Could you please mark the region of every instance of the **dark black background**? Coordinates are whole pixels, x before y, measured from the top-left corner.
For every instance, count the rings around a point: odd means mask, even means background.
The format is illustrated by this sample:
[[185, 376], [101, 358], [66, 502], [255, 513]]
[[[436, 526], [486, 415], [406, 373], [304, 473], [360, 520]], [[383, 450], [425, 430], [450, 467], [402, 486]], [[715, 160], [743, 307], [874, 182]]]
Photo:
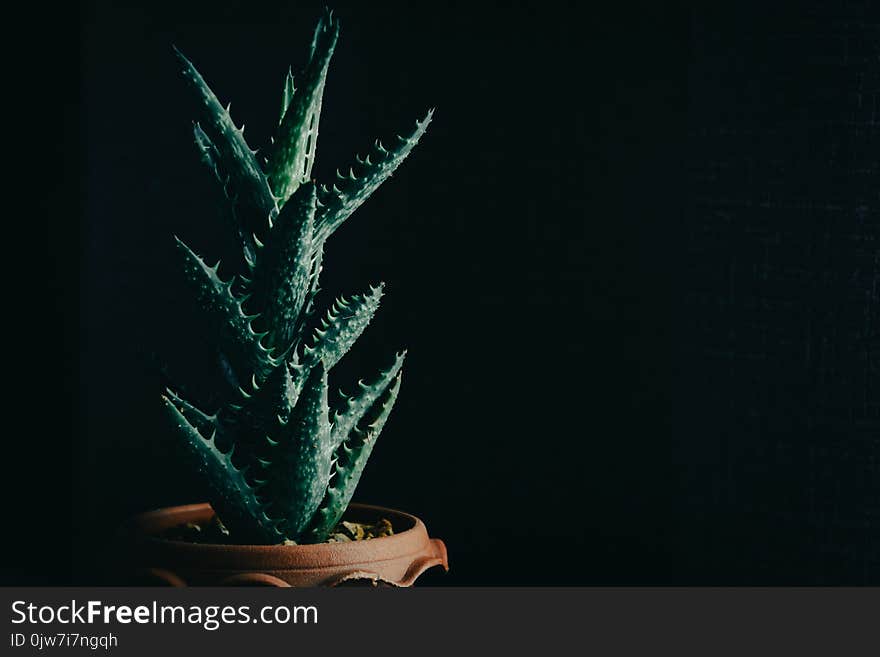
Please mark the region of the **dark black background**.
[[[435, 121], [412, 156], [331, 240], [322, 279], [327, 295], [360, 291], [370, 282], [387, 281], [387, 296], [371, 328], [335, 372], [340, 387], [386, 364], [394, 349], [409, 348], [402, 394], [355, 498], [416, 512], [449, 547], [452, 572], [432, 584], [688, 584], [877, 583], [880, 548], [878, 351], [880, 270], [877, 181], [878, 19], [867, 3], [803, 3], [791, 10], [740, 7], [729, 11], [674, 4], [482, 3], [379, 3], [336, 4], [343, 30], [327, 83], [315, 174], [324, 181], [376, 138], [393, 136], [436, 105]], [[284, 71], [302, 62], [321, 3], [224, 2], [130, 5], [94, 1], [42, 25], [29, 56], [35, 142], [28, 142], [35, 182], [45, 261], [16, 248], [16, 270], [47, 272], [47, 292], [18, 291], [31, 333], [10, 346], [9, 363], [23, 400], [9, 400], [11, 417], [25, 417], [6, 466], [14, 541], [7, 542], [3, 579], [28, 583], [95, 582], [108, 536], [133, 511], [202, 499], [195, 481], [178, 463], [158, 409], [157, 352], [183, 369], [199, 363], [198, 341], [182, 318], [187, 300], [173, 266], [170, 235], [177, 233], [199, 252], [232, 263], [235, 251], [217, 215], [217, 194], [190, 141], [193, 106], [170, 55], [173, 42], [192, 59], [256, 146], [271, 133]]]

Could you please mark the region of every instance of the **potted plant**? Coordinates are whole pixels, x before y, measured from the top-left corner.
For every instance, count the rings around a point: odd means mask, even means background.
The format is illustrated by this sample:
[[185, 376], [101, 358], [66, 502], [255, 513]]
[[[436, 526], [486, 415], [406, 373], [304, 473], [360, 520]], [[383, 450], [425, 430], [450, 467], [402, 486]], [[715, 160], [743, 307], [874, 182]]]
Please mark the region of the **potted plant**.
[[398, 353], [392, 365], [331, 410], [328, 394], [328, 373], [363, 332], [379, 306], [382, 284], [363, 294], [339, 298], [319, 320], [313, 313], [326, 240], [404, 160], [428, 128], [431, 112], [391, 149], [377, 142], [372, 152], [331, 186], [319, 186], [311, 179], [325, 78], [339, 33], [339, 22], [327, 11], [317, 25], [306, 65], [295, 86], [292, 74], [286, 78], [277, 130], [266, 156], [259, 158], [191, 62], [175, 49], [184, 76], [199, 98], [201, 115], [194, 125], [194, 139], [204, 161], [220, 181], [232, 211], [244, 261], [244, 274], [226, 279], [183, 242], [175, 237], [180, 259], [224, 375], [218, 379], [220, 407], [208, 409], [170, 387], [162, 397], [165, 412], [194, 469], [205, 483], [210, 503], [168, 508], [140, 515], [131, 526], [138, 569], [167, 584], [334, 585], [355, 580], [408, 586], [428, 567], [447, 564], [443, 541], [430, 539], [420, 519], [395, 510], [349, 504], [365, 464], [398, 396], [405, 353]]

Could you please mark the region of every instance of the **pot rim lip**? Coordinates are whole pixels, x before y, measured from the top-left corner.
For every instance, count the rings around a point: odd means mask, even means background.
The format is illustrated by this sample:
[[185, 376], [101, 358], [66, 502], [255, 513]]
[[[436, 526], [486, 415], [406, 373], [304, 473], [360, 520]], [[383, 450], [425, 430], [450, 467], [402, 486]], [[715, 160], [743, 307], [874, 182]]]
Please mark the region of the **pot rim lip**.
[[159, 537], [142, 526], [153, 519], [171, 512], [182, 514], [195, 513], [209, 509], [213, 510], [209, 502], [164, 507], [136, 514], [124, 525], [123, 530], [130, 536], [139, 541], [154, 545], [165, 545], [180, 550], [224, 554], [228, 554], [232, 551], [243, 552], [253, 555], [312, 554], [316, 556], [325, 554], [345, 552], [360, 553], [366, 548], [377, 548], [381, 545], [388, 547], [396, 543], [402, 547], [423, 535], [427, 538], [427, 532], [423, 522], [416, 516], [406, 512], [377, 505], [358, 503], [351, 503], [348, 508], [378, 513], [385, 516], [394, 524], [394, 518], [407, 524], [407, 528], [394, 534], [360, 541], [288, 545], [280, 544], [271, 544], [201, 543]]

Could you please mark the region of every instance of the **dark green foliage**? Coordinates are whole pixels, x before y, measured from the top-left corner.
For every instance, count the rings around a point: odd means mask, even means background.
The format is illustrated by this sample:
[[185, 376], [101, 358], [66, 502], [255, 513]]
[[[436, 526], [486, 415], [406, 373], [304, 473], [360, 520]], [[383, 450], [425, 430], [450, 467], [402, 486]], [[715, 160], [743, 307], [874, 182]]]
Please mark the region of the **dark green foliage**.
[[283, 96], [283, 111], [277, 134], [267, 164], [268, 178], [275, 196], [283, 203], [295, 192], [299, 185], [309, 180], [314, 160], [324, 86], [329, 65], [339, 33], [339, 22], [333, 19], [332, 14], [328, 12], [319, 23], [314, 35], [308, 62], [304, 70], [300, 90], [294, 90], [294, 82], [290, 74], [285, 81]]
[[233, 465], [231, 452], [224, 453], [217, 448], [213, 435], [206, 438], [193, 427], [168, 397], [163, 397], [166, 412], [198, 470], [205, 478], [211, 493], [211, 503], [218, 515], [234, 526], [236, 539], [242, 542], [278, 542], [284, 538], [277, 526], [277, 522], [269, 518], [264, 511], [264, 506], [257, 497], [255, 490], [245, 477], [245, 471]]
[[342, 438], [336, 449], [337, 456], [328, 490], [317, 512], [314, 516], [307, 537], [312, 540], [321, 540], [335, 527], [349, 503], [377, 438], [383, 427], [397, 398], [402, 376], [398, 364], [394, 377], [384, 390], [383, 398], [377, 405], [378, 409], [375, 418], [362, 430], [353, 425], [350, 432], [332, 436], [334, 441]]
[[415, 146], [425, 132], [433, 116], [432, 109], [422, 121], [416, 123], [416, 127], [407, 138], [397, 137], [399, 144], [389, 151], [377, 140], [371, 153], [363, 158], [356, 157], [356, 165], [350, 168], [347, 176], [337, 172], [337, 182], [330, 187], [323, 186], [317, 195], [322, 207], [317, 219], [316, 242], [321, 244], [389, 177]]
[[261, 489], [265, 494], [271, 514], [282, 519], [285, 533], [290, 536], [299, 536], [311, 519], [322, 499], [330, 478], [331, 461], [333, 454], [329, 417], [327, 372], [320, 362], [311, 372], [304, 385], [296, 405], [287, 422], [278, 421], [276, 432], [271, 439], [270, 455], [267, 460], [275, 466], [266, 471], [266, 480]]
[[166, 413], [210, 495], [210, 500], [235, 541], [256, 543], [324, 541], [344, 513], [377, 438], [397, 397], [405, 354], [399, 354], [392, 366], [369, 384], [359, 382], [356, 396], [342, 398], [340, 406], [331, 410], [328, 398], [328, 373], [361, 335], [377, 310], [383, 291], [382, 283], [361, 295], [340, 298], [318, 319], [313, 314], [327, 237], [388, 178], [420, 139], [430, 121], [431, 113], [391, 151], [379, 145], [330, 189], [311, 181], [323, 92], [329, 64], [339, 33], [339, 23], [328, 11], [319, 22], [304, 71], [296, 78], [289, 72], [284, 81], [278, 128], [265, 159], [260, 162], [239, 129], [190, 61], [177, 51], [183, 73], [200, 100], [200, 114], [194, 126], [195, 143], [202, 157], [220, 183], [231, 208], [244, 259], [244, 275], [225, 280], [186, 245], [177, 239], [183, 270], [204, 320], [203, 333], [212, 341], [226, 377], [207, 397], [230, 400], [212, 414], [169, 389], [162, 398]]
[[261, 235], [267, 228], [278, 209], [266, 177], [256, 160], [256, 152], [251, 150], [244, 139], [244, 128], [236, 127], [227, 109], [223, 107], [190, 61], [175, 49], [184, 76], [196, 92], [201, 102], [201, 122], [194, 123], [194, 137], [202, 156], [222, 185], [224, 191], [232, 206], [233, 214], [237, 222], [237, 231], [247, 258], [253, 254], [253, 235]]
[[266, 344], [286, 348], [291, 345], [295, 337], [294, 330], [307, 298], [310, 287], [314, 253], [313, 245], [316, 192], [314, 184], [310, 183], [300, 187], [297, 192], [282, 209], [273, 226], [266, 244], [257, 246], [257, 255], [249, 288], [250, 296], [247, 305], [260, 309], [262, 322], [267, 332]]
[[234, 280], [222, 281], [218, 276], [219, 264], [209, 268], [201, 258], [179, 239], [175, 238], [183, 263], [183, 271], [194, 292], [195, 300], [203, 312], [205, 323], [204, 330], [216, 334], [219, 354], [229, 366], [236, 382], [240, 381], [242, 376], [252, 374], [261, 380], [277, 364], [270, 351], [263, 346], [262, 339], [266, 334], [254, 331], [253, 322], [258, 316], [247, 314], [243, 307], [244, 298], [237, 297], [233, 290]]
[[328, 369], [333, 367], [351, 347], [368, 325], [379, 306], [379, 302], [385, 285], [381, 284], [365, 295], [354, 295], [350, 300], [339, 297], [328, 312], [325, 319], [321, 320], [321, 326], [314, 329], [312, 343], [305, 346], [303, 360], [306, 367], [312, 367], [322, 360]]

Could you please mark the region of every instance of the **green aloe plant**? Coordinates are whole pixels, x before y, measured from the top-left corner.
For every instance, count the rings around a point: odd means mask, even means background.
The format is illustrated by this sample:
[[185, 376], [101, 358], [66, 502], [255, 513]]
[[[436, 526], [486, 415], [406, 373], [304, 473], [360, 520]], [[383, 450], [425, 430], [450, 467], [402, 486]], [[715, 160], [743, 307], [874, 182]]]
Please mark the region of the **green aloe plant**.
[[183, 74], [200, 101], [200, 117], [193, 125], [196, 147], [224, 190], [243, 255], [242, 274], [225, 279], [181, 240], [175, 241], [183, 270], [196, 299], [206, 334], [214, 342], [223, 377], [216, 383], [227, 390], [221, 407], [211, 413], [169, 388], [163, 398], [165, 412], [208, 488], [212, 505], [234, 540], [250, 543], [323, 542], [342, 517], [376, 441], [398, 396], [405, 353], [398, 354], [392, 365], [367, 383], [359, 382], [355, 396], [343, 397], [332, 411], [328, 399], [328, 373], [364, 331], [379, 306], [383, 285], [337, 300], [320, 319], [313, 312], [326, 240], [394, 171], [420, 139], [431, 120], [432, 111], [400, 142], [387, 150], [380, 142], [331, 186], [319, 186], [311, 179], [325, 80], [339, 32], [339, 22], [327, 11], [317, 25], [306, 65], [296, 82], [289, 72], [284, 83], [278, 128], [263, 156], [250, 148], [229, 114], [188, 59], [175, 50]]

